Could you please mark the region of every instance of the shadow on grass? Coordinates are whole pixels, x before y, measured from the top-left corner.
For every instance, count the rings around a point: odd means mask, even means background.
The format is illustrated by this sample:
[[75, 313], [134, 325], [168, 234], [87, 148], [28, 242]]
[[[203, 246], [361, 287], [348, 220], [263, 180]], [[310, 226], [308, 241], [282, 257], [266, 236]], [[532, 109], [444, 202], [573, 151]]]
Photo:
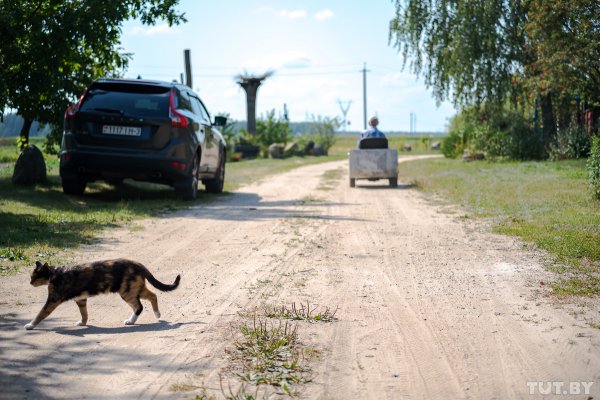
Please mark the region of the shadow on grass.
[[167, 186], [129, 182], [114, 186], [103, 183], [91, 183], [83, 196], [68, 196], [63, 193], [59, 177], [49, 176], [48, 183], [29, 187], [13, 186], [10, 177], [0, 177], [0, 200], [2, 207], [0, 214], [0, 247], [27, 247], [35, 244], [66, 248], [70, 248], [86, 242], [101, 230], [119, 225], [137, 218], [149, 217], [164, 212], [173, 211], [213, 200], [220, 195], [201, 193], [196, 201], [184, 201], [177, 198], [173, 189]]
[[150, 184], [143, 184], [135, 182], [125, 182], [115, 186], [99, 182], [89, 184], [83, 196], [68, 196], [63, 193], [59, 178], [50, 176], [48, 183], [29, 187], [16, 186], [12, 184], [10, 178], [0, 178], [0, 197], [6, 201], [13, 201], [40, 208], [47, 209], [87, 213], [96, 209], [104, 209], [112, 206], [116, 203], [133, 203], [142, 201], [146, 204], [134, 208], [137, 212], [146, 213], [156, 205], [161, 206], [176, 203], [181, 203], [188, 205], [194, 202], [185, 202], [177, 198], [173, 189], [167, 186]]
[[3, 227], [0, 231], [0, 244], [9, 247], [27, 247], [35, 244], [66, 248], [72, 247], [85, 242], [91, 239], [90, 232], [117, 225], [110, 223], [105, 223], [91, 220], [85, 221], [61, 221], [59, 218], [54, 221], [48, 220], [46, 216], [37, 214], [17, 214], [0, 212], [0, 225]]

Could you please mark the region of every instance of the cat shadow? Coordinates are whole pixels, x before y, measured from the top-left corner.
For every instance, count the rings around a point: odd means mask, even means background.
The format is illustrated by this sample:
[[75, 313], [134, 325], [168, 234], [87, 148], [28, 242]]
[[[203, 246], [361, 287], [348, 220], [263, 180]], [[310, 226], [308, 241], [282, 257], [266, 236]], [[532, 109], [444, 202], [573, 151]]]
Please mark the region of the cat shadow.
[[185, 325], [200, 324], [205, 324], [207, 323], [200, 322], [170, 323], [160, 319], [158, 322], [143, 324], [139, 324], [116, 327], [100, 327], [92, 325], [88, 325], [79, 327], [70, 327], [56, 330], [55, 332], [62, 335], [81, 337], [85, 337], [87, 335], [110, 334], [123, 334], [135, 332], [156, 332], [173, 330]]

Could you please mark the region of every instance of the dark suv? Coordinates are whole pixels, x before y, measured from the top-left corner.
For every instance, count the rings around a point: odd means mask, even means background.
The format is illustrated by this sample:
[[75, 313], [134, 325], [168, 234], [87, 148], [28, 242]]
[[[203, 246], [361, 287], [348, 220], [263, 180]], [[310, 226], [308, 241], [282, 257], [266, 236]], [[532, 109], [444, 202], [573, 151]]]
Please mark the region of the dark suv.
[[216, 117], [214, 123], [198, 95], [182, 84], [154, 81], [114, 79], [100, 79], [91, 85], [77, 103], [66, 110], [60, 157], [60, 174], [64, 193], [78, 195], [84, 193], [87, 182], [98, 180], [118, 183], [127, 178], [170, 185], [184, 199], [192, 199], [197, 196], [199, 179], [203, 182], [207, 191], [217, 193], [222, 192], [225, 172], [226, 145], [221, 133], [214, 127], [226, 125], [226, 118]]

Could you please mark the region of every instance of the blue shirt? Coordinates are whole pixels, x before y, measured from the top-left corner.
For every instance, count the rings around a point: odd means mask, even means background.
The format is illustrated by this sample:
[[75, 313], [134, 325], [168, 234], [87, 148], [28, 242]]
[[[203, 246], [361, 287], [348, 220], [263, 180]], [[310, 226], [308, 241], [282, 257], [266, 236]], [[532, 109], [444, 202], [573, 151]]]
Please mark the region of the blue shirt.
[[378, 131], [377, 127], [370, 127], [370, 128], [360, 134], [360, 138], [362, 139], [368, 137], [385, 137], [385, 134], [379, 130]]

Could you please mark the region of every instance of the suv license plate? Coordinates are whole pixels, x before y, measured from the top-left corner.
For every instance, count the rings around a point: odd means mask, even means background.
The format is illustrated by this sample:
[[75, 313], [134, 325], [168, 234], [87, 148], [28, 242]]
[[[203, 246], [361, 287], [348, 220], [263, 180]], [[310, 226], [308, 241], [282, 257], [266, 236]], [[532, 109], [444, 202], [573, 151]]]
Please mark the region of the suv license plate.
[[102, 129], [103, 134], [115, 135], [130, 136], [141, 136], [141, 127], [114, 126], [108, 125], [104, 125]]

